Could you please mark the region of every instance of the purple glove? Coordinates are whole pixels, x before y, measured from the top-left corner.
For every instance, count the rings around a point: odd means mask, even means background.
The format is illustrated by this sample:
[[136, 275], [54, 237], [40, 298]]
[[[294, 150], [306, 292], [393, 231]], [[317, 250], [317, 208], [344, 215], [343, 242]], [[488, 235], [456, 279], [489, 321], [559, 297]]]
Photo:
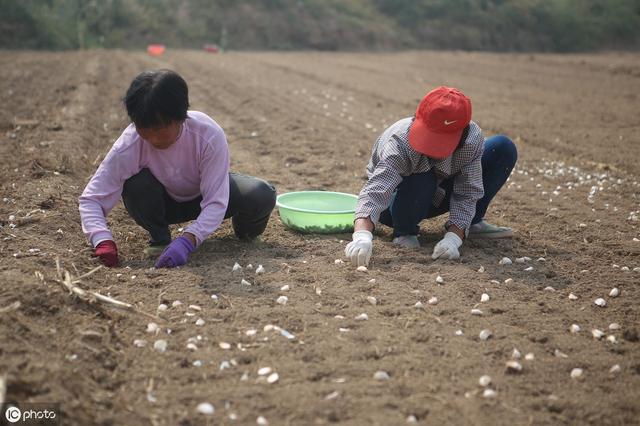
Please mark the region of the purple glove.
[[164, 250], [155, 263], [155, 267], [158, 268], [166, 267], [170, 268], [183, 265], [187, 262], [189, 254], [195, 249], [195, 247], [188, 237], [180, 236], [170, 243]]

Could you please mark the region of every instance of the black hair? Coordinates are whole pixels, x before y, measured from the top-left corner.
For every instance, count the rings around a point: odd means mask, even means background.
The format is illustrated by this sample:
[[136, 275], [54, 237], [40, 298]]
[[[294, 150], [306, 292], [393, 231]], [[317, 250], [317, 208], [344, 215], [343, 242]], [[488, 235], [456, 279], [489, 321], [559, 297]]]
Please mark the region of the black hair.
[[188, 97], [188, 86], [184, 79], [176, 72], [166, 69], [144, 71], [135, 77], [127, 91], [123, 100], [129, 117], [136, 127], [145, 128], [150, 128], [166, 126], [174, 121], [184, 121], [187, 117], [187, 111], [189, 106]]

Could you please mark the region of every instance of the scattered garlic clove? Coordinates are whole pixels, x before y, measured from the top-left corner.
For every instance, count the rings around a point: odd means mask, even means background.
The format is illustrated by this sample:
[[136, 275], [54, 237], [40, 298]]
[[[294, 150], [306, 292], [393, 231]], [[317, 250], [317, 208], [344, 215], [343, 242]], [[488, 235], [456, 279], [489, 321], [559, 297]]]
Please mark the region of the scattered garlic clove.
[[512, 284], [514, 280], [511, 278], [509, 278], [505, 280], [504, 283], [507, 284]]
[[163, 303], [161, 304], [157, 307], [158, 312], [159, 311], [166, 311], [168, 309], [168, 305], [167, 305]]
[[519, 257], [521, 258], [516, 258], [515, 261], [517, 263], [525, 263], [525, 261], [526, 261], [524, 257]]
[[268, 426], [268, 421], [265, 417], [261, 416], [259, 416], [256, 420], [256, 424], [259, 426]]
[[605, 307], [606, 305], [606, 301], [602, 298], [598, 298], [594, 301], [594, 305], [595, 304], [600, 307]]
[[608, 336], [607, 337], [607, 341], [611, 342], [609, 343], [615, 343], [613, 344], [617, 343], [617, 340], [615, 336], [614, 335], [610, 335]]
[[272, 368], [270, 367], [263, 367], [258, 370], [258, 375], [260, 376], [264, 376], [269, 374], [272, 372]]
[[492, 381], [490, 376], [486, 375], [484, 375], [480, 377], [478, 382], [480, 386], [484, 387], [488, 386], [491, 382]]
[[577, 300], [578, 298], [575, 294], [571, 293], [570, 293], [568, 297], [571, 300]]
[[408, 417], [407, 415], [406, 422], [409, 424], [417, 424], [418, 422], [417, 417], [414, 415], [409, 415]]
[[135, 339], [133, 343], [135, 347], [145, 347], [147, 343], [146, 340], [140, 339]]
[[559, 358], [568, 358], [568, 355], [564, 353], [558, 349], [556, 348], [554, 351], [554, 356], [558, 357]]
[[178, 307], [182, 305], [182, 302], [178, 300], [177, 300], [172, 303], [172, 307]]
[[531, 266], [530, 266], [526, 268], [525, 267], [524, 271], [529, 272], [534, 270], [535, 269]]
[[285, 285], [281, 287], [280, 290], [281, 291], [288, 291], [290, 290], [290, 286], [289, 285]]
[[286, 296], [279, 296], [276, 300], [277, 303], [282, 305], [286, 305], [288, 301], [288, 297]]
[[489, 399], [495, 398], [497, 396], [497, 392], [495, 390], [491, 389], [485, 389], [483, 393], [483, 397]]
[[259, 265], [258, 266], [255, 271], [256, 274], [261, 274], [265, 273], [265, 269], [261, 264]]
[[254, 269], [253, 268], [253, 265], [251, 264], [249, 264], [245, 267], [250, 270]]
[[610, 329], [608, 330], [617, 330], [621, 328], [619, 324], [617, 323], [611, 323], [608, 328]]
[[581, 330], [580, 326], [576, 324], [572, 324], [569, 329], [571, 333], [575, 334], [579, 332]]
[[484, 313], [479, 309], [472, 309], [471, 312], [472, 315], [475, 315], [480, 316]]
[[241, 270], [242, 270], [242, 266], [236, 262], [232, 268], [232, 272], [237, 272]]
[[245, 335], [251, 337], [256, 335], [257, 334], [257, 330], [255, 329], [250, 329], [245, 331]]
[[389, 374], [385, 371], [380, 370], [375, 372], [373, 377], [375, 380], [382, 381], [386, 381], [390, 379], [390, 378]]
[[375, 284], [376, 280], [377, 279], [373, 278], [369, 280], [368, 283], [373, 284]]
[[501, 283], [497, 280], [491, 280], [490, 283], [495, 285], [499, 285]]
[[521, 358], [521, 354], [519, 350], [516, 348], [514, 348], [512, 354], [512, 358], [516, 359], [520, 359]]
[[367, 314], [365, 313], [361, 313], [355, 317], [355, 320], [360, 321], [365, 321], [369, 319]]
[[241, 285], [244, 286], [251, 286], [252, 284], [246, 280], [244, 279], [241, 280]]
[[439, 284], [443, 284], [444, 282], [444, 280], [442, 276], [438, 275], [435, 280], [436, 283]]
[[195, 323], [196, 326], [202, 326], [206, 323], [205, 322], [202, 318], [198, 318]]
[[414, 307], [418, 309], [422, 309], [424, 306], [422, 302], [420, 301], [419, 301], [414, 304]]
[[582, 377], [583, 373], [583, 369], [579, 368], [575, 368], [571, 370], [570, 377], [573, 379], [578, 379]]
[[621, 369], [620, 365], [616, 364], [617, 365], [613, 365], [610, 369], [609, 372], [614, 374], [620, 372], [621, 370]]
[[506, 362], [506, 372], [512, 374], [516, 374], [521, 372], [523, 367], [522, 366], [519, 362], [514, 360], [511, 360]]
[[346, 263], [341, 259], [335, 259], [334, 262], [334, 264], [339, 265]]
[[465, 333], [461, 330], [456, 330], [454, 334], [457, 336], [463, 336], [464, 334]]
[[612, 297], [616, 297], [620, 294], [620, 290], [618, 288], [614, 288], [610, 291], [609, 296]]
[[507, 257], [503, 257], [499, 262], [499, 265], [511, 265], [513, 263], [511, 259]]
[[192, 343], [188, 343], [186, 346], [186, 348], [192, 351], [196, 351], [198, 348], [196, 344]]
[[479, 339], [483, 341], [485, 341], [489, 339], [492, 335], [491, 331], [487, 329], [483, 329], [479, 334]]
[[592, 334], [593, 338], [598, 340], [602, 338], [603, 337], [605, 333], [601, 330], [597, 329], [593, 329], [592, 332]]
[[196, 305], [189, 305], [188, 308], [189, 309], [197, 311], [201, 311], [203, 309], [200, 306]]
[[365, 299], [367, 299], [368, 303], [375, 306], [376, 304], [377, 306], [377, 300], [376, 298], [372, 296], [369, 296]]
[[481, 296], [480, 301], [484, 303], [484, 302], [488, 302], [490, 300], [490, 296], [486, 293], [483, 293]]
[[438, 300], [437, 297], [431, 297], [428, 301], [427, 303], [430, 305], [436, 305], [438, 304]]
[[369, 269], [365, 266], [358, 266], [356, 270], [359, 272], [367, 272], [368, 270]]
[[231, 344], [230, 344], [226, 342], [220, 342], [219, 345], [220, 348], [224, 350], [229, 350], [231, 348]]
[[484, 273], [485, 271], [485, 270], [484, 266], [480, 266], [478, 270], [476, 271], [479, 273]]
[[546, 259], [544, 257], [540, 257], [536, 260], [539, 262], [546, 262]]
[[213, 405], [209, 403], [204, 402], [199, 404], [196, 408], [196, 411], [201, 414], [208, 415], [213, 415], [215, 411], [215, 409]]
[[556, 290], [555, 288], [551, 286], [548, 286], [544, 288], [544, 291], [555, 292]]
[[166, 340], [159, 339], [161, 340], [156, 340], [154, 343], [154, 349], [159, 352], [162, 353], [163, 353], [166, 351], [168, 344]]
[[535, 355], [532, 353], [529, 353], [525, 354], [525, 355], [524, 359], [528, 361], [533, 361], [535, 359]]
[[147, 327], [146, 332], [149, 333], [157, 333], [160, 329], [160, 328], [157, 323], [153, 322], [151, 322], [147, 324]]
[[267, 383], [271, 384], [275, 383], [279, 380], [279, 376], [277, 372], [274, 372], [267, 377]]

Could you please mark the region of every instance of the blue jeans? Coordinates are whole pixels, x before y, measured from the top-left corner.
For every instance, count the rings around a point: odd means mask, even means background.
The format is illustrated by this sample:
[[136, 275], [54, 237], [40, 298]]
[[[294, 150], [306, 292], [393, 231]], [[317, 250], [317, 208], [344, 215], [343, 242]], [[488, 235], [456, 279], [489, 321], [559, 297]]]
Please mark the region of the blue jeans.
[[[379, 222], [394, 228], [393, 237], [405, 235], [417, 235], [419, 231], [419, 224], [423, 219], [438, 216], [449, 211], [449, 203], [453, 190], [454, 177], [444, 180], [440, 186], [445, 189], [446, 195], [440, 206], [434, 208], [432, 201], [437, 189], [437, 177], [434, 169], [424, 173], [418, 173], [404, 177], [394, 193], [390, 206], [381, 214]], [[507, 136], [498, 135], [485, 139], [484, 150], [481, 161], [484, 196], [476, 203], [476, 212], [471, 224], [479, 223], [484, 217], [491, 201], [507, 180], [517, 160], [517, 150], [515, 145]]]

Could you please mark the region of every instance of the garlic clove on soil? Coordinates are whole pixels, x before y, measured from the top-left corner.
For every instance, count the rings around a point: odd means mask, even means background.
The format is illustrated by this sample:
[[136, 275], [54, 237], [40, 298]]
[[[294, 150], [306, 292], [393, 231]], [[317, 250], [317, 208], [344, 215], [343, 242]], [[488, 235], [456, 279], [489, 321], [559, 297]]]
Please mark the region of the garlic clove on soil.
[[485, 389], [483, 393], [483, 397], [489, 399], [495, 398], [497, 396], [497, 392], [495, 390], [487, 388], [488, 389]]
[[256, 269], [255, 272], [257, 274], [262, 274], [266, 272], [265, 268], [260, 264]]
[[570, 332], [574, 334], [578, 333], [581, 329], [580, 326], [576, 324], [572, 324], [569, 328]]
[[575, 368], [571, 370], [570, 377], [573, 379], [578, 379], [582, 377], [583, 373], [583, 369], [579, 368]]
[[365, 313], [361, 313], [355, 317], [355, 320], [360, 321], [364, 321], [368, 320], [368, 315]]
[[160, 339], [161, 340], [156, 340], [154, 343], [154, 349], [159, 352], [162, 353], [163, 353], [166, 351], [168, 344], [166, 340]]
[[535, 359], [535, 355], [532, 353], [529, 353], [525, 354], [525, 355], [524, 359], [528, 361], [533, 361]]
[[241, 285], [244, 286], [251, 286], [252, 284], [246, 280], [244, 279], [241, 280]]
[[279, 296], [276, 300], [277, 303], [282, 305], [286, 305], [288, 301], [288, 297], [286, 296]]
[[236, 262], [233, 266], [232, 268], [232, 272], [237, 272], [241, 270], [242, 270], [242, 266]]
[[571, 293], [568, 296], [569, 299], [572, 300], [577, 300], [578, 298], [575, 294]]
[[358, 266], [356, 270], [356, 271], [361, 272], [367, 272], [368, 270], [369, 269], [365, 266]]
[[606, 301], [602, 298], [597, 298], [594, 302], [594, 304], [600, 307], [605, 307], [606, 305]]
[[507, 257], [503, 257], [499, 262], [499, 265], [511, 265], [513, 263], [511, 259]]
[[618, 288], [614, 288], [610, 291], [609, 296], [612, 297], [616, 297], [620, 294], [620, 290]]
[[444, 282], [444, 280], [442, 276], [438, 275], [435, 280], [436, 283], [439, 284], [443, 284]]
[[484, 303], [484, 302], [488, 302], [490, 300], [490, 296], [486, 293], [482, 293], [480, 300], [480, 301]]
[[491, 382], [492, 381], [490, 376], [486, 375], [484, 375], [480, 377], [478, 382], [480, 386], [485, 387], [487, 387]]
[[431, 297], [428, 301], [427, 303], [430, 305], [436, 305], [438, 304], [438, 300], [437, 297]]
[[375, 372], [373, 377], [375, 380], [382, 381], [386, 381], [390, 379], [390, 378], [389, 374], [385, 371], [380, 370]]
[[516, 348], [514, 348], [512, 354], [512, 358], [516, 359], [520, 359], [521, 357], [521, 352]]
[[205, 402], [198, 404], [197, 408], [196, 406], [196, 411], [201, 414], [208, 415], [213, 415], [215, 411], [215, 409], [213, 405], [209, 403]]
[[491, 331], [487, 329], [483, 329], [479, 334], [479, 339], [483, 341], [485, 341], [489, 339], [492, 335]]
[[480, 316], [484, 313], [479, 309], [472, 309], [471, 312], [472, 315]]
[[377, 299], [375, 297], [371, 296], [367, 296], [367, 298], [366, 298], [369, 304], [374, 305], [374, 306], [377, 305]]

